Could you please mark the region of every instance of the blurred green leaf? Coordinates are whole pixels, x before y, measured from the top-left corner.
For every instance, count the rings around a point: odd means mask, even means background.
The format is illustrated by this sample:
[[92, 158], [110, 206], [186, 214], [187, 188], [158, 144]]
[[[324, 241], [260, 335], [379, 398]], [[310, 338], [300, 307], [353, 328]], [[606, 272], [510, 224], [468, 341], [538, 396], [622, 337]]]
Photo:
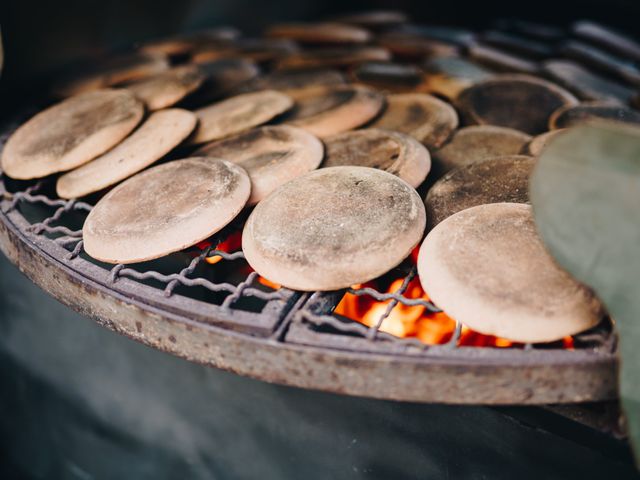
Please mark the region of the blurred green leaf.
[[537, 226], [545, 243], [556, 260], [575, 277], [592, 288], [603, 301], [615, 321], [619, 337], [621, 367], [619, 381], [620, 393], [638, 466], [640, 458], [640, 129], [618, 124], [609, 123], [579, 126], [555, 138], [541, 155], [531, 181], [531, 197]]

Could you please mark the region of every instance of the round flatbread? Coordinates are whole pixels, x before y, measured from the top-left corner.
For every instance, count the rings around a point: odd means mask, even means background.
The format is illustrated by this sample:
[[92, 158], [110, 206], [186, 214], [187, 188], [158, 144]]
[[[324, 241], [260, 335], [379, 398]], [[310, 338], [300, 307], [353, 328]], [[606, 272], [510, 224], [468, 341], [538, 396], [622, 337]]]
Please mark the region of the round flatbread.
[[485, 44], [477, 43], [468, 47], [468, 54], [470, 59], [497, 71], [535, 74], [539, 69], [538, 63], [534, 61], [519, 55], [513, 51], [508, 51]]
[[253, 205], [261, 201], [277, 188], [283, 184], [301, 175], [317, 168], [322, 161], [324, 150], [322, 142], [310, 133], [298, 128], [284, 125], [262, 127], [248, 131], [221, 141], [205, 145], [196, 154], [210, 157], [223, 158], [239, 165], [247, 171], [251, 181], [251, 195], [247, 204]]
[[152, 113], [141, 126], [121, 143], [111, 150], [92, 161], [58, 178], [56, 189], [58, 194], [61, 198], [78, 198], [114, 185], [142, 170], [157, 161], [186, 139], [196, 126], [197, 120], [195, 114], [183, 109], [168, 109]]
[[288, 39], [258, 38], [242, 38], [225, 45], [214, 45], [204, 46], [194, 51], [191, 55], [191, 61], [198, 64], [224, 59], [242, 58], [260, 63], [271, 62], [275, 61], [285, 56], [298, 51], [298, 47], [296, 43]]
[[153, 111], [169, 107], [175, 104], [194, 91], [202, 84], [205, 78], [204, 74], [196, 66], [186, 65], [185, 66], [177, 67], [163, 73], [127, 85], [125, 88], [130, 91], [146, 105], [147, 109]]
[[279, 69], [299, 69], [322, 68], [345, 68], [365, 62], [370, 61], [391, 61], [391, 53], [385, 48], [367, 45], [365, 46], [346, 46], [326, 48], [320, 48], [292, 53], [279, 60], [277, 65]]
[[342, 85], [347, 83], [345, 75], [338, 70], [326, 69], [313, 69], [311, 70], [280, 70], [256, 77], [242, 87], [242, 91], [252, 91], [268, 89], [283, 91], [285, 94], [289, 90], [295, 90], [303, 88]]
[[2, 170], [10, 177], [18, 179], [31, 179], [44, 177], [59, 172], [67, 171], [82, 165], [115, 146], [133, 130], [142, 118], [144, 111], [142, 103], [126, 90], [99, 90], [69, 98], [37, 114], [16, 130], [7, 142], [2, 153]]
[[489, 125], [464, 127], [456, 132], [448, 143], [434, 153], [434, 161], [440, 174], [453, 169], [492, 158], [518, 154], [532, 137], [525, 133], [514, 129]]
[[240, 33], [236, 28], [227, 26], [220, 26], [190, 33], [184, 33], [162, 38], [158, 38], [144, 43], [139, 46], [139, 50], [150, 53], [161, 53], [170, 56], [183, 56], [188, 54], [200, 46], [210, 44], [226, 44], [240, 37]]
[[419, 252], [418, 271], [423, 288], [436, 305], [453, 318], [480, 333], [502, 337], [517, 342], [552, 342], [594, 327], [601, 319], [601, 305], [591, 292], [558, 267], [537, 235], [530, 206], [521, 204], [499, 203], [473, 207], [455, 214], [441, 223], [428, 234]]
[[418, 93], [392, 94], [386, 97], [387, 105], [383, 113], [369, 126], [396, 131], [410, 135], [430, 148], [438, 148], [446, 141], [458, 126], [458, 116], [454, 108], [447, 103], [431, 95]]
[[351, 73], [355, 82], [367, 84], [372, 86], [390, 91], [399, 92], [406, 92], [411, 91], [419, 87], [422, 83], [424, 79], [424, 73], [418, 66], [409, 64], [388, 62], [367, 62], [357, 66]]
[[191, 140], [192, 143], [201, 143], [221, 139], [241, 132], [263, 124], [290, 109], [294, 103], [291, 97], [280, 92], [272, 90], [264, 90], [255, 92], [238, 95], [198, 110], [194, 113], [198, 116], [199, 124]]
[[[222, 99], [231, 94], [246, 93], [238, 91], [239, 88], [259, 76], [260, 70], [256, 63], [250, 60], [242, 58], [225, 58], [198, 65], [199, 70], [204, 74], [206, 78], [202, 85], [192, 94], [185, 99], [185, 104], [188, 104], [190, 109], [195, 109], [208, 106], [213, 102]], [[269, 88], [257, 88], [250, 91], [265, 90]]]
[[611, 120], [619, 122], [634, 124], [640, 124], [640, 112], [624, 106], [609, 103], [597, 102], [585, 103], [575, 106], [567, 107], [563, 107], [554, 112], [549, 121], [549, 129], [559, 129], [573, 127], [588, 122], [596, 120]]
[[527, 155], [538, 157], [542, 152], [544, 148], [546, 148], [547, 144], [560, 134], [566, 131], [568, 129], [559, 129], [546, 132], [535, 137], [523, 148], [522, 152]]
[[626, 104], [635, 93], [633, 88], [600, 75], [593, 72], [572, 61], [566, 60], [549, 60], [543, 63], [543, 72], [554, 81], [575, 93], [583, 100], [600, 101], [615, 101]]
[[186, 248], [204, 240], [220, 230], [235, 218], [245, 205], [250, 193], [250, 179], [241, 167], [230, 162], [203, 157], [195, 157], [163, 164], [141, 173], [118, 186], [99, 201], [87, 218], [83, 228], [84, 249], [94, 259], [110, 263], [135, 263], [155, 259]]
[[552, 83], [535, 77], [524, 75], [501, 75], [484, 81], [472, 86], [461, 93], [457, 99], [457, 105], [467, 124], [487, 124], [514, 128], [533, 135], [546, 131], [549, 119], [552, 113], [560, 107], [574, 105], [578, 103], [577, 99], [567, 91]]
[[394, 29], [388, 32], [381, 33], [376, 39], [377, 44], [387, 49], [393, 54], [394, 58], [409, 61], [421, 61], [427, 58], [433, 58], [454, 56], [459, 54], [459, 49], [457, 46], [447, 42], [421, 36], [404, 33], [399, 30]]
[[343, 44], [354, 43], [356, 44], [368, 42], [371, 38], [371, 34], [365, 29], [351, 25], [336, 23], [326, 22], [324, 23], [294, 23], [274, 25], [267, 30], [267, 35], [276, 38], [285, 38], [294, 40], [303, 43], [332, 43]]
[[82, 66], [77, 70], [62, 78], [53, 86], [53, 93], [61, 98], [80, 94], [99, 89], [103, 89], [161, 73], [170, 68], [168, 57], [163, 53], [137, 52], [127, 53], [104, 58], [94, 59]]
[[292, 289], [310, 291], [339, 289], [374, 279], [397, 265], [406, 258], [421, 239], [425, 225], [424, 206], [414, 189], [396, 176], [377, 169], [350, 166], [321, 169], [307, 174], [284, 185], [257, 206], [247, 221], [243, 233], [243, 250], [248, 262], [259, 274], [272, 281]]
[[370, 11], [366, 11], [341, 15], [335, 18], [334, 20], [341, 23], [356, 25], [375, 29], [384, 28], [388, 28], [394, 25], [405, 23], [409, 21], [408, 15], [400, 11], [390, 10], [372, 10]]
[[435, 58], [431, 58], [425, 63], [424, 67], [426, 74], [425, 88], [428, 92], [440, 95], [452, 100], [456, 99], [461, 92], [472, 85], [480, 82], [489, 78], [493, 75], [491, 71], [472, 62], [454, 55], [447, 56], [435, 56]]
[[529, 203], [528, 186], [530, 177], [536, 162], [533, 157], [518, 155], [489, 159], [485, 161], [464, 166], [451, 171], [439, 180], [429, 189], [425, 201], [429, 229], [458, 212], [478, 205], [507, 202], [514, 203]]
[[325, 138], [324, 142], [326, 149], [323, 167], [348, 166], [358, 166], [375, 168], [389, 172], [401, 178], [416, 189], [425, 179], [431, 167], [430, 154], [424, 146], [411, 137], [397, 132], [378, 129], [366, 129], [342, 133]]
[[290, 90], [286, 92], [296, 101], [296, 106], [286, 121], [292, 125], [300, 127], [321, 138], [353, 129], [363, 125], [376, 116], [384, 105], [384, 99], [383, 95], [369, 88], [358, 86], [333, 86], [331, 87], [313, 87], [296, 90]]

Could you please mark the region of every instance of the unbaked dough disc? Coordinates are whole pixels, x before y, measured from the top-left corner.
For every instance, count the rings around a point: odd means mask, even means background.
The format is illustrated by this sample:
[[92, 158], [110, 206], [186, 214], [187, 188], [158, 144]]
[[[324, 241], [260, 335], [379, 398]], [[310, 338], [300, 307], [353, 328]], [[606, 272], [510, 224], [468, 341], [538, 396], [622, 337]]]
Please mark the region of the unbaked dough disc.
[[258, 204], [248, 219], [243, 232], [243, 250], [249, 264], [262, 276], [274, 282], [296, 290], [335, 290], [371, 280], [390, 270], [407, 257], [422, 237], [425, 226], [425, 213], [423, 204], [413, 188], [396, 176], [380, 170], [363, 167], [345, 166], [317, 170], [289, 182]]

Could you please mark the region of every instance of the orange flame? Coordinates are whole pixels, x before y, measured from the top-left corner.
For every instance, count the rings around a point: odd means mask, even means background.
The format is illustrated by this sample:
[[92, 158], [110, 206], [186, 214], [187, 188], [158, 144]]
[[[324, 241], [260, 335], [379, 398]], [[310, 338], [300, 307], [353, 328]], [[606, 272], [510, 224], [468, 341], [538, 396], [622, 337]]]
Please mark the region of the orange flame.
[[[242, 242], [242, 233], [240, 231], [232, 233], [212, 250], [216, 250], [228, 253], [232, 253], [241, 250]], [[279, 289], [281, 286], [263, 277], [259, 276], [257, 280], [260, 283], [275, 290]], [[223, 257], [219, 255], [215, 255], [205, 258], [206, 262], [211, 265], [215, 265], [221, 261]], [[197, 249], [204, 250], [214, 245], [208, 241], [197, 243]], [[246, 265], [247, 274], [253, 272], [250, 266]]]
[[269, 280], [261, 276], [258, 277], [258, 282], [262, 284], [275, 290], [278, 290], [282, 286]]
[[[408, 306], [398, 302], [392, 309], [380, 325], [379, 330], [401, 338], [416, 338], [426, 344], [434, 345], [447, 343], [451, 338], [455, 330], [456, 322], [445, 313], [429, 313], [424, 306]], [[335, 309], [335, 313], [371, 327], [376, 326], [379, 320], [389, 307], [392, 300], [379, 302], [367, 295], [356, 295], [347, 293]], [[461, 346], [473, 346], [506, 348], [510, 347], [523, 348], [524, 344], [513, 342], [504, 338], [481, 334], [463, 325], [458, 343]], [[417, 275], [409, 283], [403, 294], [404, 298], [430, 300], [422, 288]], [[241, 249], [241, 232], [234, 232], [216, 247], [217, 250], [231, 253]], [[398, 278], [390, 283], [384, 293], [393, 293], [398, 291], [403, 283], [403, 278]], [[259, 275], [258, 282], [276, 291], [282, 286]], [[353, 285], [354, 289], [369, 287], [379, 291], [379, 279], [362, 285]], [[574, 341], [572, 337], [566, 337], [561, 341], [564, 349], [574, 349]], [[208, 264], [215, 265], [223, 259], [217, 255], [205, 259]], [[410, 257], [412, 262], [417, 264], [418, 248], [415, 248]], [[211, 242], [201, 242], [197, 246], [201, 251], [211, 246]], [[248, 272], [254, 271], [247, 265]]]
[[[228, 253], [234, 252], [241, 249], [242, 240], [242, 236], [241, 232], [234, 232], [213, 249]], [[204, 258], [206, 262], [213, 265], [221, 261], [223, 257], [219, 255]], [[208, 241], [197, 243], [197, 249], [204, 250], [214, 245]]]
[[[398, 303], [380, 325], [379, 330], [399, 337], [414, 337], [427, 344], [437, 344], [446, 343], [451, 337], [455, 329], [455, 321], [443, 313], [429, 313], [424, 306], [409, 306]], [[370, 327], [375, 326], [381, 317], [390, 306], [391, 300], [379, 302], [366, 295], [358, 296], [347, 293], [335, 309], [335, 313], [360, 322]], [[428, 300], [421, 287], [417, 277], [412, 279], [404, 293], [404, 297], [414, 299], [420, 298]], [[392, 293], [397, 291], [403, 283], [403, 278], [392, 281], [385, 293]], [[371, 282], [363, 286], [376, 288]]]
[[[429, 313], [424, 306], [409, 306], [398, 303], [380, 325], [379, 330], [403, 338], [415, 338], [428, 345], [443, 344], [449, 341], [454, 333], [456, 322], [445, 313]], [[335, 313], [362, 323], [370, 327], [375, 326], [389, 307], [392, 300], [380, 302], [367, 295], [358, 296], [353, 294], [347, 293], [335, 309]], [[466, 346], [473, 346], [507, 348], [524, 348], [523, 344], [511, 341], [507, 339], [478, 333], [463, 325], [457, 345]], [[407, 298], [429, 300], [416, 275], [409, 283], [405, 291], [402, 295]], [[389, 288], [384, 289], [384, 293], [393, 293], [398, 291], [404, 281], [401, 277], [390, 283]], [[565, 337], [562, 342], [563, 348], [573, 349], [573, 337]], [[374, 281], [363, 285], [354, 285], [354, 289], [365, 287], [377, 288], [379, 282]], [[414, 249], [410, 258], [413, 262], [417, 262], [418, 249]]]

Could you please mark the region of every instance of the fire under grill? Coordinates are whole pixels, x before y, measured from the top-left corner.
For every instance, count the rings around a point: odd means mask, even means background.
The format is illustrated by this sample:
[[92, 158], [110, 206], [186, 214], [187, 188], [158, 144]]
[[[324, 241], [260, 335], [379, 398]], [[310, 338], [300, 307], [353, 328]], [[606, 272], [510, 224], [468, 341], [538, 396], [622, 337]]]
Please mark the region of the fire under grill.
[[[408, 401], [483, 404], [537, 404], [599, 401], [616, 398], [616, 338], [608, 318], [595, 328], [553, 344], [519, 344], [479, 341], [458, 323], [430, 344], [415, 338], [400, 338], [380, 330], [383, 321], [398, 309], [421, 308], [426, 322], [440, 310], [425, 298], [415, 298], [407, 293], [417, 272], [410, 259], [374, 283], [345, 291], [302, 293], [272, 285], [250, 269], [235, 241], [247, 216], [243, 215], [214, 237], [196, 247], [154, 261], [133, 265], [106, 265], [92, 259], [83, 252], [82, 225], [92, 207], [91, 203], [57, 198], [53, 179], [21, 183], [2, 176], [0, 186], [1, 198], [0, 247], [9, 258], [38, 285], [65, 304], [117, 332], [180, 357], [271, 382], [347, 394]], [[384, 302], [369, 326], [334, 312], [345, 296], [368, 302]], [[5, 129], [2, 145], [14, 127]], [[393, 284], [391, 291], [379, 286]]]

